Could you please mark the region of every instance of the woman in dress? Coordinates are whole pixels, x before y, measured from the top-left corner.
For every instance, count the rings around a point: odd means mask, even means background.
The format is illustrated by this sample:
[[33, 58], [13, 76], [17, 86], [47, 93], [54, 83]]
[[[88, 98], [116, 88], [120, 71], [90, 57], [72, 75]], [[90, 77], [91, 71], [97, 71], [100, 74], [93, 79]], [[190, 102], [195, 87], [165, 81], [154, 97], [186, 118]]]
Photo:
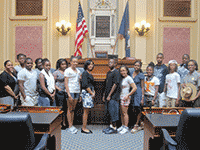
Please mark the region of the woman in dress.
[[7, 104], [12, 106], [13, 108], [14, 104], [14, 99], [17, 99], [18, 97], [19, 96], [14, 93], [14, 90], [17, 83], [17, 79], [15, 75], [13, 74], [13, 70], [14, 68], [12, 62], [10, 60], [6, 60], [4, 63], [5, 70], [0, 74], [0, 103], [3, 104]]
[[63, 119], [62, 126], [64, 128], [66, 128], [65, 117], [66, 119], [67, 111], [67, 102], [66, 100], [67, 96], [66, 98], [67, 95], [65, 91], [64, 78], [64, 72], [65, 70], [68, 66], [68, 62], [66, 61], [67, 60], [62, 58], [58, 60], [56, 65], [56, 69], [57, 69], [53, 74], [55, 81], [56, 93], [55, 97], [56, 101], [56, 106], [62, 106], [62, 110], [64, 111], [63, 115]]
[[[119, 69], [119, 71], [121, 75], [121, 89], [120, 98], [121, 110], [121, 114], [122, 126], [116, 130], [121, 134], [124, 134], [128, 132], [129, 131], [128, 124], [129, 121], [128, 110], [130, 102], [131, 96], [137, 89], [137, 88], [133, 80], [130, 75], [129, 70], [126, 66], [122, 65]], [[130, 89], [130, 88], [132, 88], [131, 92]]]
[[136, 125], [135, 123], [133, 130], [132, 128], [131, 132], [134, 133], [139, 130], [138, 129], [139, 125], [138, 126], [141, 116], [142, 107], [144, 104], [144, 78], [145, 78], [144, 74], [143, 74], [141, 69], [142, 65], [141, 61], [135, 61], [134, 64], [134, 68], [135, 70], [132, 75], [133, 80], [136, 85], [137, 89], [135, 93], [131, 96], [131, 99], [133, 103], [133, 111], [137, 117], [137, 118]]
[[39, 83], [40, 81], [39, 93], [38, 106], [56, 106], [55, 99], [55, 91], [56, 93], [55, 86], [55, 81], [53, 76], [51, 72], [50, 73], [51, 64], [49, 60], [47, 59], [43, 59], [42, 62], [43, 68], [40, 74], [39, 75]]
[[84, 65], [84, 70], [85, 70], [82, 74], [82, 91], [81, 95], [83, 103], [83, 110], [84, 108], [83, 117], [83, 126], [81, 130], [81, 133], [90, 134], [92, 133], [92, 131], [86, 128], [88, 116], [89, 112], [92, 107], [94, 107], [93, 100], [95, 96], [94, 85], [94, 79], [91, 73], [94, 67], [94, 62], [91, 60], [87, 60]]

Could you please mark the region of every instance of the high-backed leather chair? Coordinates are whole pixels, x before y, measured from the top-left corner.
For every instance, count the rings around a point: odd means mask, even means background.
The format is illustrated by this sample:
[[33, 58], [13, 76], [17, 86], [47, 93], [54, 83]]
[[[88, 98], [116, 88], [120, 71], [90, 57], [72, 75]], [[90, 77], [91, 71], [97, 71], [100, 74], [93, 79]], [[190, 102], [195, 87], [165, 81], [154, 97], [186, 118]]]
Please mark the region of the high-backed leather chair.
[[175, 140], [172, 139], [166, 129], [162, 129], [161, 132], [161, 138], [162, 136], [164, 140], [163, 142], [164, 144], [162, 148], [163, 150], [165, 146], [165, 148], [171, 150], [191, 150], [200, 149], [199, 145], [200, 143], [199, 139], [200, 137], [200, 109], [196, 108], [197, 109], [193, 108], [191, 109], [187, 109], [183, 111], [180, 117], [180, 118], [176, 132], [176, 135]]
[[0, 114], [0, 132], [1, 138], [0, 143], [1, 147], [0, 149], [10, 150], [14, 149], [23, 150], [41, 150], [45, 149], [47, 144], [48, 134], [44, 134], [42, 137], [40, 136], [41, 139], [36, 139], [34, 133], [32, 122], [30, 115], [28, 113], [24, 114], [16, 113], [18, 114]]

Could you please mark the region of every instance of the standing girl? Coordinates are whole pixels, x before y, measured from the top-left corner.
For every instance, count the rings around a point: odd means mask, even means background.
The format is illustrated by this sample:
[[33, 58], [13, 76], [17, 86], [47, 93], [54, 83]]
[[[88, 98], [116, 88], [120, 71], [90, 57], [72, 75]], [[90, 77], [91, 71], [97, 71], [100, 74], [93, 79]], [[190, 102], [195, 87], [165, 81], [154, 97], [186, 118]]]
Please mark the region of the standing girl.
[[167, 107], [175, 107], [176, 104], [177, 106], [179, 102], [180, 88], [180, 75], [176, 72], [177, 70], [177, 64], [176, 60], [170, 60], [168, 64], [168, 68], [169, 74], [167, 74], [166, 79], [166, 81], [164, 91], [165, 92], [167, 97], [167, 102], [166, 100]]
[[144, 74], [143, 74], [141, 69], [142, 65], [141, 61], [135, 61], [134, 64], [134, 68], [135, 70], [132, 75], [133, 80], [137, 87], [137, 89], [135, 93], [131, 96], [131, 100], [133, 101], [133, 110], [136, 116], [137, 116], [137, 120], [135, 126], [134, 124], [134, 128], [130, 131], [133, 133], [136, 133], [134, 132], [138, 131], [138, 125], [141, 117], [141, 113], [142, 107], [144, 104], [144, 78], [145, 78]]
[[93, 100], [95, 96], [94, 85], [94, 79], [91, 73], [92, 69], [93, 71], [94, 66], [94, 62], [91, 60], [87, 60], [84, 65], [84, 70], [85, 70], [82, 74], [82, 92], [81, 97], [82, 97], [84, 113], [83, 114], [83, 126], [81, 130], [81, 133], [91, 134], [92, 132], [92, 131], [87, 129], [86, 127], [87, 123], [88, 114], [91, 108], [94, 107]]
[[43, 69], [42, 70], [40, 74], [39, 75], [39, 82], [40, 84], [39, 89], [39, 93], [38, 106], [56, 106], [55, 99], [55, 81], [53, 76], [51, 72], [50, 73], [51, 64], [49, 60], [45, 58], [45, 59], [42, 60]]
[[145, 78], [144, 82], [145, 84], [145, 105], [149, 107], [156, 105], [157, 105], [159, 104], [154, 104], [158, 101], [156, 100], [158, 97], [158, 91], [160, 83], [159, 79], [153, 75], [154, 73], [154, 64], [152, 61], [147, 67], [146, 69], [147, 75]]
[[[128, 132], [129, 130], [128, 126], [129, 118], [128, 113], [128, 109], [130, 102], [131, 96], [137, 89], [137, 88], [133, 80], [130, 75], [129, 70], [126, 66], [122, 65], [119, 69], [119, 71], [121, 75], [121, 89], [120, 98], [121, 108], [122, 116], [121, 114], [122, 126], [116, 130], [121, 134], [124, 134]], [[130, 92], [130, 88], [132, 87], [132, 89]]]
[[56, 106], [61, 106], [63, 111], [64, 111], [63, 118], [62, 126], [64, 130], [65, 126], [66, 128], [65, 120], [67, 113], [67, 106], [66, 97], [67, 95], [65, 91], [64, 78], [64, 72], [68, 66], [68, 62], [64, 58], [63, 60], [62, 58], [58, 60], [56, 65], [56, 69], [57, 69], [53, 74], [55, 80], [56, 94], [55, 96], [56, 100]]
[[65, 89], [68, 95], [67, 105], [68, 107], [67, 112], [67, 116], [69, 127], [67, 131], [73, 134], [77, 133], [78, 131], [78, 129], [73, 126], [74, 115], [74, 111], [80, 95], [80, 71], [76, 68], [78, 64], [78, 60], [77, 57], [71, 57], [70, 62], [71, 66], [65, 70], [64, 74], [65, 78]]
[[200, 107], [200, 74], [196, 71], [198, 71], [198, 65], [196, 61], [194, 60], [189, 60], [188, 65], [189, 72], [185, 77], [183, 80], [182, 88], [183, 87], [184, 89], [186, 85], [184, 84], [191, 83], [195, 86], [197, 91], [197, 95], [194, 98], [187, 101], [184, 101], [183, 107]]

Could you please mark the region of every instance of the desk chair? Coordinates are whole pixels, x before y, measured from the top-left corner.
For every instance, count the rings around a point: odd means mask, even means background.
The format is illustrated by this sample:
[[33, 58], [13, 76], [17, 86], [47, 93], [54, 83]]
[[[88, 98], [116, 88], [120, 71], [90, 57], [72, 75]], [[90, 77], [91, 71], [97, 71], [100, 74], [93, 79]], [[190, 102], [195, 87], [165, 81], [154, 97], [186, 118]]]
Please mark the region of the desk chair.
[[177, 127], [175, 140], [172, 139], [166, 129], [162, 129], [161, 132], [161, 136], [163, 139], [163, 146], [161, 149], [176, 150], [192, 150], [199, 149], [199, 145], [200, 141], [199, 142], [200, 130], [200, 109], [197, 109], [193, 108], [191, 109], [187, 109], [183, 111], [180, 117], [180, 119]]
[[34, 135], [34, 129], [33, 131], [32, 121], [30, 116], [27, 112], [27, 114], [0, 114], [0, 127], [1, 139], [0, 141], [2, 149], [10, 150], [14, 149], [25, 150], [42, 150], [46, 148], [47, 142], [48, 134], [40, 135], [43, 137], [40, 139], [36, 139], [37, 135]]

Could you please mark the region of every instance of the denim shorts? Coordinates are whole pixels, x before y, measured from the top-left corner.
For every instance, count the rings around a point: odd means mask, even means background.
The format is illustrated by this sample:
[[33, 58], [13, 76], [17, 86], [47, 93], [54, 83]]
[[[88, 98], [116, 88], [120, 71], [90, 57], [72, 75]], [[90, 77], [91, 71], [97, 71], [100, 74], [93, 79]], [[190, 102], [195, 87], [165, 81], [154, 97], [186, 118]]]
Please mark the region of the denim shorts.
[[70, 94], [74, 100], [78, 100], [80, 95], [80, 93], [70, 93]]

